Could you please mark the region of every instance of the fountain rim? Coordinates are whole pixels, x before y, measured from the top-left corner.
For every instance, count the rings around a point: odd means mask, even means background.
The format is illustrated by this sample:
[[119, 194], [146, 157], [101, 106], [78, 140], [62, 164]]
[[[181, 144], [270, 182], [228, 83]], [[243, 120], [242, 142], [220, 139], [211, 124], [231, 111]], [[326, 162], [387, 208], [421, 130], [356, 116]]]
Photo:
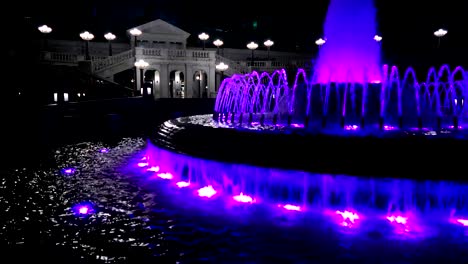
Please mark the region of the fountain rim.
[[[415, 135], [401, 134], [397, 136], [380, 137], [371, 135], [342, 136], [319, 133], [304, 133], [299, 129], [290, 129], [279, 132], [267, 132], [256, 130], [212, 127], [191, 123], [186, 120], [195, 117], [211, 115], [195, 115], [168, 120], [159, 126], [157, 133], [147, 139], [153, 144], [175, 153], [221, 162], [234, 163], [279, 169], [307, 171], [312, 173], [341, 174], [353, 176], [395, 178], [425, 180], [443, 180], [467, 181], [468, 177], [459, 169], [458, 164], [464, 164], [463, 155], [456, 155], [458, 149], [468, 148], [468, 136], [449, 136], [431, 137], [419, 134]], [[312, 151], [309, 149], [318, 149], [322, 152]]]

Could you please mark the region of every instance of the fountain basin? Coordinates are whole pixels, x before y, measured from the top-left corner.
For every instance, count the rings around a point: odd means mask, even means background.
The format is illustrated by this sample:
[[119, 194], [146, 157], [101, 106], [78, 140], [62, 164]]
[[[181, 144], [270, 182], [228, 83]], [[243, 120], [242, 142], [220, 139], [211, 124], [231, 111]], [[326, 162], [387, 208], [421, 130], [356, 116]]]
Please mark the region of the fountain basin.
[[468, 132], [462, 129], [456, 130], [445, 129], [436, 131], [426, 130], [393, 130], [370, 134], [362, 133], [353, 130], [343, 131], [339, 134], [322, 133], [322, 131], [313, 132], [291, 126], [262, 126], [255, 122], [249, 125], [240, 126], [234, 123], [214, 121], [211, 115], [197, 115], [169, 120], [162, 124], [155, 136], [151, 139], [154, 144], [174, 151], [208, 159], [270, 167], [301, 170], [320, 173], [341, 174], [368, 176], [399, 177], [425, 180], [438, 179], [465, 180], [466, 174], [462, 168], [464, 156], [458, 153], [468, 146]]

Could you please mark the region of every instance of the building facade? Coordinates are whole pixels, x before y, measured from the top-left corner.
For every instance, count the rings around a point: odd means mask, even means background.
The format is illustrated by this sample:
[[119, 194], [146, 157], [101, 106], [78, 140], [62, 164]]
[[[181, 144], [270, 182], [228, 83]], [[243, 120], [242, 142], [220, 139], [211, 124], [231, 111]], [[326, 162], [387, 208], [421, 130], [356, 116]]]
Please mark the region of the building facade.
[[[76, 66], [81, 70], [110, 82], [115, 82], [133, 89], [139, 94], [154, 98], [215, 98], [222, 78], [236, 74], [244, 74], [254, 70], [271, 72], [275, 70], [288, 67], [303, 68], [311, 67], [312, 57], [308, 55], [265, 50], [233, 49], [223, 48], [187, 47], [187, 39], [191, 34], [160, 19], [136, 27], [142, 33], [136, 36], [130, 33], [133, 28], [128, 30], [129, 42], [125, 43], [82, 41], [48, 40], [47, 45], [41, 52], [41, 61], [51, 64], [58, 65]], [[222, 62], [229, 67], [221, 72], [216, 66]], [[143, 64], [135, 64], [143, 60]]]

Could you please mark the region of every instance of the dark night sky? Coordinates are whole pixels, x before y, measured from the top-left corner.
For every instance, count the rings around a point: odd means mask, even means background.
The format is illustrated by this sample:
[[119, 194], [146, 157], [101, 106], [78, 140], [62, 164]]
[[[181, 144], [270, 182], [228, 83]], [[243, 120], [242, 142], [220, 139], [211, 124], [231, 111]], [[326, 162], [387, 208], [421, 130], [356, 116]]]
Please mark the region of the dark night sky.
[[[103, 34], [111, 30], [120, 40], [127, 41], [124, 30], [159, 18], [163, 19], [190, 33], [189, 45], [194, 46], [199, 45], [197, 35], [203, 31], [209, 33], [212, 40], [218, 37], [224, 40], [226, 48], [244, 48], [247, 43], [252, 40], [262, 43], [266, 38], [271, 38], [275, 43], [274, 48], [278, 50], [315, 52], [317, 48], [313, 42], [322, 35], [322, 28], [329, 0], [318, 0], [306, 2], [282, 1], [277, 3], [260, 1], [219, 1], [210, 0], [200, 1], [178, 0], [100, 0], [64, 1], [56, 3], [50, 0], [45, 0], [23, 6], [15, 13], [16, 19], [25, 21], [24, 17], [30, 17], [27, 22], [35, 28], [44, 23], [53, 27], [52, 38], [79, 39], [79, 33], [84, 30], [91, 31], [96, 36], [96, 40], [103, 40]], [[398, 54], [402, 57], [417, 60], [425, 59], [424, 54], [435, 48], [437, 41], [433, 35], [434, 31], [441, 27], [450, 31], [443, 40], [442, 47], [457, 54], [453, 58], [468, 62], [468, 0], [425, 1], [421, 0], [375, 0], [378, 13], [378, 31], [383, 37], [382, 46], [388, 58], [393, 58]], [[252, 28], [253, 20], [258, 22], [257, 30]], [[399, 62], [397, 58], [392, 61]]]

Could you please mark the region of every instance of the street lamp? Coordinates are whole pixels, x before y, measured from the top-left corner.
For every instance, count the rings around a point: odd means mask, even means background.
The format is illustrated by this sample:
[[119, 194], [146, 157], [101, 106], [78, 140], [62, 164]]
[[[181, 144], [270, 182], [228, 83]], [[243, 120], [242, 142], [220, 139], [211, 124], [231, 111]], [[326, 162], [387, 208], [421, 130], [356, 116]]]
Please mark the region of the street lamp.
[[320, 38], [314, 42], [316, 43], [315, 44], [319, 46], [319, 48], [324, 44], [326, 43], [326, 40], [325, 40], [321, 38]]
[[142, 33], [142, 31], [136, 28], [134, 28], [129, 31], [129, 32], [134, 38], [134, 47], [138, 46], [137, 45], [137, 37], [141, 35]]
[[95, 36], [87, 31], [86, 31], [82, 33], [81, 32], [80, 36], [85, 42], [85, 49], [86, 55], [85, 59], [88, 60], [90, 60], [89, 49], [89, 41], [93, 39], [94, 37]]
[[112, 48], [111, 41], [115, 39], [116, 37], [115, 35], [109, 32], [110, 33], [108, 33], [103, 36], [107, 39], [105, 40], [108, 40], [109, 46], [109, 56], [112, 56]]
[[209, 37], [209, 35], [203, 32], [203, 33], [200, 34], [199, 33], [198, 38], [203, 41], [203, 50], [205, 50], [205, 43], [206, 41]]
[[217, 48], [217, 52], [218, 56], [220, 54], [219, 51], [219, 47], [223, 45], [224, 44], [223, 41], [219, 40], [221, 39], [216, 39], [213, 43]]
[[274, 42], [270, 40], [266, 40], [264, 43], [264, 44], [267, 48], [267, 58], [269, 61], [270, 57], [270, 48], [274, 43]]
[[251, 65], [253, 68], [254, 60], [254, 51], [257, 47], [258, 49], [258, 44], [252, 41], [253, 42], [251, 42], [247, 44], [247, 48], [251, 50]]
[[225, 62], [221, 62], [215, 66], [218, 71], [220, 71], [220, 78], [219, 85], [221, 85], [224, 75], [224, 71], [228, 69], [229, 66], [226, 64], [223, 63]]
[[448, 32], [447, 30], [443, 29], [438, 29], [438, 30], [434, 32], [434, 34], [437, 38], [438, 36], [438, 46], [436, 47], [440, 47], [441, 38], [447, 34]]
[[142, 59], [140, 59], [134, 63], [134, 66], [139, 69], [140, 69], [140, 84], [141, 94], [144, 95], [144, 69], [148, 67], [149, 65], [150, 64]]
[[42, 33], [43, 33], [44, 38], [43, 39], [43, 48], [46, 49], [47, 47], [47, 36], [52, 30], [52, 28], [51, 28], [46, 25], [41, 25], [43, 26], [38, 27], [38, 30]]

